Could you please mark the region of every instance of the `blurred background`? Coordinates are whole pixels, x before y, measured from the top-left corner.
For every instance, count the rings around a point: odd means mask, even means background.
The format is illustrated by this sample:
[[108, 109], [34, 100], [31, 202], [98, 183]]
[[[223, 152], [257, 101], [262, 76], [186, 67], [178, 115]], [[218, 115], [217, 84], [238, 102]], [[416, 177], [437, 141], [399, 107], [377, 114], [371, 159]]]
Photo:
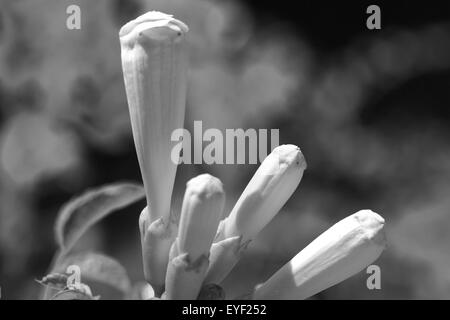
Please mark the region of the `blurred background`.
[[[376, 1], [381, 9], [381, 30], [367, 30], [367, 1], [317, 1], [97, 0], [0, 0], [0, 283], [3, 299], [35, 299], [41, 288], [35, 280], [45, 275], [56, 248], [53, 226], [58, 211], [65, 202], [89, 188], [117, 181], [141, 181], [131, 130], [121, 68], [118, 30], [124, 23], [149, 10], [158, 10], [172, 14], [190, 26], [191, 65], [185, 127], [191, 130], [194, 120], [203, 120], [203, 128], [280, 128], [280, 143], [298, 144], [306, 157], [308, 168], [299, 187], [282, 211], [262, 232], [223, 284], [230, 298], [243, 293], [267, 278], [322, 232], [339, 220], [361, 209], [370, 208], [386, 218], [389, 246], [376, 263], [381, 269], [382, 290], [368, 290], [366, 286], [367, 273], [363, 272], [317, 295], [313, 299], [450, 299], [450, 4], [446, 1]], [[97, 250], [114, 257], [124, 265], [132, 282], [143, 281], [138, 224], [138, 217], [145, 203], [141, 201], [108, 217], [88, 232], [78, 245], [77, 250]], [[207, 172], [221, 178], [227, 193], [226, 211], [230, 210], [256, 169], [257, 165], [180, 165], [173, 200], [175, 210], [179, 210], [186, 181], [198, 174]], [[81, 30], [68, 30], [66, 9], [72, 3], [81, 7]]]

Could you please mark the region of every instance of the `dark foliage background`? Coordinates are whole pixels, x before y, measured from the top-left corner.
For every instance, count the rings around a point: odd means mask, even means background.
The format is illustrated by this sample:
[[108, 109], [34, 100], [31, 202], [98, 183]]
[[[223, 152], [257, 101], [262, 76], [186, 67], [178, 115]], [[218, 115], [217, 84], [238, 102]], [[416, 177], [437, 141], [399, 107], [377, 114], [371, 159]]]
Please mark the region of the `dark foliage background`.
[[[265, 279], [323, 231], [340, 219], [360, 209], [370, 208], [384, 216], [387, 222], [389, 247], [377, 262], [382, 272], [382, 290], [369, 291], [365, 286], [367, 275], [363, 272], [315, 297], [330, 299], [450, 298], [450, 125], [450, 4], [446, 1], [377, 1], [382, 13], [382, 30], [370, 31], [365, 26], [367, 1], [308, 1], [96, 0], [0, 0], [0, 283], [3, 299], [36, 298], [40, 287], [34, 280], [44, 275], [54, 253], [53, 222], [61, 205], [87, 188], [121, 180], [141, 181], [132, 138], [120, 64], [120, 50], [117, 32], [122, 24], [147, 10], [159, 10], [173, 14], [190, 25], [191, 60], [186, 127], [191, 128], [194, 120], [202, 120], [205, 128], [280, 128], [280, 143], [292, 143], [300, 146], [308, 162], [308, 169], [299, 188], [283, 210], [258, 238], [224, 285], [230, 295], [239, 294]], [[106, 219], [87, 234], [77, 249], [102, 251], [116, 258], [125, 265], [133, 282], [143, 280], [137, 220], [144, 203], [140, 202]], [[179, 167], [173, 201], [178, 211], [186, 181], [197, 174], [207, 171], [223, 180], [227, 194], [227, 210], [231, 209], [256, 167], [251, 165], [193, 166], [183, 165]], [[79, 4], [82, 14], [82, 29], [76, 31], [65, 29], [66, 9], [69, 4]]]

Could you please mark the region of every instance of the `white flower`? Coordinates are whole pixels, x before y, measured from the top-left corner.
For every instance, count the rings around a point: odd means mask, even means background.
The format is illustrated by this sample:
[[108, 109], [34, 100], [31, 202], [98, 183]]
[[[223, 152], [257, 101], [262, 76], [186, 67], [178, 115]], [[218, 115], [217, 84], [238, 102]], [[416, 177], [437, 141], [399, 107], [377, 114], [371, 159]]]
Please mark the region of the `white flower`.
[[167, 299], [196, 299], [200, 291], [203, 280], [207, 270], [209, 253], [219, 222], [222, 217], [222, 213], [225, 199], [225, 195], [222, 184], [220, 180], [208, 174], [202, 174], [190, 180], [187, 185], [182, 207], [180, 224], [177, 238], [172, 246], [166, 279], [166, 287]]
[[170, 205], [177, 165], [171, 161], [171, 135], [174, 130], [183, 127], [185, 110], [186, 94], [187, 51], [185, 36], [188, 29], [185, 24], [169, 15], [153, 11], [140, 16], [124, 25], [120, 31], [121, 52], [123, 73], [136, 149], [146, 192], [148, 205], [151, 205], [151, 222], [162, 217], [166, 220], [170, 217]]
[[228, 217], [221, 222], [214, 244], [211, 250], [211, 263], [205, 283], [220, 283], [232, 269], [238, 261], [242, 250], [273, 218], [288, 200], [299, 184], [306, 168], [306, 162], [299, 148], [294, 145], [282, 145], [277, 147], [265, 158], [241, 195]]
[[306, 247], [262, 285], [257, 287], [253, 295], [254, 299], [305, 299], [342, 281], [359, 272], [376, 260], [387, 245], [384, 230], [384, 218], [369, 210], [362, 210], [340, 221], [323, 233]]
[[164, 13], [152, 11], [140, 16], [124, 25], [119, 32], [123, 73], [134, 139], [139, 163], [146, 192], [147, 208], [141, 213], [140, 222], [145, 275], [157, 295], [162, 294], [170, 247], [176, 234], [171, 218], [171, 200], [177, 165], [171, 159], [171, 133], [176, 129], [183, 127], [186, 95], [187, 52], [185, 36], [188, 29], [185, 24]]

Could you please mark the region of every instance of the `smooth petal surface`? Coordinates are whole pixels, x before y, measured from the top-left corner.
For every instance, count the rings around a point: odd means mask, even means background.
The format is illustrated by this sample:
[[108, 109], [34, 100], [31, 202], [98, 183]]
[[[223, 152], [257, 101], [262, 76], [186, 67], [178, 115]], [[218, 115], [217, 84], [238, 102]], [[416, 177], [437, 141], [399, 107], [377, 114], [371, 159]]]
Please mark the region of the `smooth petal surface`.
[[121, 48], [122, 67], [134, 139], [147, 197], [147, 205], [151, 205], [151, 222], [161, 217], [168, 221], [170, 214], [170, 205], [177, 165], [171, 158], [172, 143], [170, 138], [173, 131], [183, 127], [185, 111], [186, 95], [187, 52], [185, 35], [188, 29], [185, 24], [169, 15], [159, 12], [152, 11], [141, 16], [123, 26], [119, 32]]
[[263, 284], [255, 289], [253, 299], [305, 299], [342, 281], [359, 272], [376, 260], [387, 245], [384, 230], [384, 218], [369, 210], [362, 210], [340, 221], [323, 233], [298, 254]]
[[187, 184], [185, 195], [183, 201], [180, 224], [177, 238], [171, 249], [170, 258], [166, 279], [166, 291], [168, 299], [196, 299], [200, 291], [208, 266], [208, 258], [211, 246], [222, 214], [225, 198], [225, 194], [220, 180], [208, 174], [202, 174], [190, 180]]
[[284, 205], [296, 189], [302, 179], [303, 173], [306, 168], [306, 162], [302, 153], [296, 145], [282, 145], [275, 148], [264, 160], [241, 195], [229, 216], [220, 223], [215, 240], [215, 244], [230, 238], [240, 238], [240, 243], [233, 242], [235, 247], [240, 247], [239, 254], [230, 254], [234, 250], [220, 250], [211, 255], [207, 280], [216, 283], [222, 282], [239, 260], [241, 251], [245, 249], [250, 241], [268, 224]]
[[220, 180], [208, 174], [202, 174], [188, 181], [183, 201], [180, 222], [178, 238], [179, 238], [180, 252], [189, 254], [193, 260], [197, 259], [201, 254], [209, 255], [209, 251], [214, 238], [216, 234], [217, 228], [221, 219], [225, 200], [225, 194], [222, 184]]
[[279, 211], [290, 197], [300, 183], [303, 173], [306, 168], [306, 162], [303, 155], [298, 147], [294, 145], [282, 145], [275, 148], [263, 161], [243, 192], [229, 215], [224, 222], [223, 230], [223, 234], [219, 235], [218, 240], [236, 236], [242, 236], [242, 241], [245, 242], [254, 238], [272, 219]]

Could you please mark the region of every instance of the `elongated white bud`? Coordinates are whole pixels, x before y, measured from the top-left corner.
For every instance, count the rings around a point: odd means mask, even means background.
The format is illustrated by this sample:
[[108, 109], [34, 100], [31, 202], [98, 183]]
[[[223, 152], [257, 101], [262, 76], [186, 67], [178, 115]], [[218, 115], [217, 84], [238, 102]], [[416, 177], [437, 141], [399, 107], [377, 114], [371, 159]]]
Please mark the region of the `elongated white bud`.
[[263, 284], [255, 289], [253, 299], [305, 299], [342, 281], [359, 272], [376, 260], [384, 249], [386, 245], [384, 229], [384, 218], [369, 210], [362, 210], [340, 221], [323, 233], [298, 254]]
[[223, 233], [218, 236], [222, 239], [237, 236], [242, 236], [242, 242], [255, 239], [254, 238], [272, 219], [279, 211], [290, 197], [300, 183], [303, 173], [306, 168], [306, 162], [299, 148], [294, 145], [282, 145], [275, 148], [263, 161], [243, 192], [229, 215], [226, 219], [223, 226]]
[[122, 67], [134, 139], [147, 198], [147, 206], [151, 205], [151, 222], [161, 217], [168, 222], [170, 214], [170, 205], [177, 165], [171, 158], [171, 152], [172, 146], [171, 135], [174, 130], [183, 127], [185, 111], [186, 94], [187, 52], [185, 35], [188, 29], [185, 24], [169, 15], [159, 12], [152, 11], [140, 16], [124, 25], [119, 32], [121, 48]]
[[220, 180], [208, 174], [202, 174], [192, 179], [188, 182], [183, 201], [178, 236], [176, 240], [172, 246], [166, 279], [166, 287], [167, 299], [196, 299], [200, 291], [208, 265], [208, 259], [210, 248], [217, 230], [218, 225], [221, 218], [225, 199], [225, 194]]
[[209, 251], [217, 230], [217, 228], [222, 217], [225, 195], [222, 184], [220, 180], [208, 174], [202, 174], [188, 181], [183, 201], [178, 237], [180, 246], [179, 249], [181, 253], [189, 253], [191, 259], [195, 260], [202, 255], [209, 255]]
[[147, 207], [142, 211], [139, 221], [139, 225], [141, 233], [141, 239], [143, 262], [144, 277], [152, 286], [156, 296], [160, 296], [164, 290], [165, 280], [170, 248], [175, 241], [177, 228], [176, 223], [172, 220], [164, 221], [162, 217], [150, 223], [150, 216]]
[[[290, 197], [299, 184], [306, 168], [306, 162], [303, 155], [298, 147], [294, 145], [282, 145], [275, 148], [264, 160], [250, 181], [227, 218], [221, 222], [214, 243], [219, 243], [229, 238], [240, 237], [241, 243], [234, 246], [240, 248], [246, 248], [247, 244], [266, 226], [279, 211]], [[218, 264], [211, 258], [207, 278], [209, 282], [219, 283], [225, 278], [239, 260], [241, 251], [227, 250], [222, 249], [220, 254], [215, 254], [213, 258], [222, 261]]]
[[141, 216], [146, 227], [141, 226], [145, 278], [153, 287], [156, 294], [160, 294], [163, 289], [170, 247], [176, 235], [170, 215], [170, 205], [177, 165], [171, 158], [171, 133], [183, 126], [185, 110], [186, 90], [187, 56], [185, 35], [188, 29], [185, 24], [169, 15], [154, 11], [147, 13], [124, 25], [119, 32], [123, 73], [135, 145], [146, 192], [147, 204], [152, 209]]

